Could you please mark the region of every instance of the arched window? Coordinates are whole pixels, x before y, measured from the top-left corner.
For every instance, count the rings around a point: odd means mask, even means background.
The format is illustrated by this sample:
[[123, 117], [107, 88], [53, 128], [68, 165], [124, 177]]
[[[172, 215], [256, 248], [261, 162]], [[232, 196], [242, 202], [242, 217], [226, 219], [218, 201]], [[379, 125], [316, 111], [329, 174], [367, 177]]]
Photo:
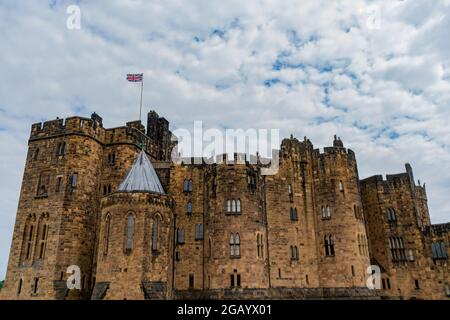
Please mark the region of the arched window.
[[331, 208], [328, 206], [326, 207], [327, 211], [327, 218], [331, 218]]
[[39, 256], [39, 259], [43, 259], [45, 254], [45, 248], [47, 236], [47, 226], [48, 225], [44, 224], [41, 236]]
[[133, 241], [134, 225], [135, 221], [134, 220], [134, 216], [130, 213], [127, 218], [127, 227], [126, 240], [126, 244], [125, 248], [128, 252], [132, 250], [133, 248]]
[[387, 219], [389, 223], [395, 223], [397, 221], [396, 216], [396, 214], [394, 208], [388, 208], [387, 211]]
[[234, 235], [233, 232], [230, 236], [230, 256], [233, 257], [235, 256], [235, 242]]
[[154, 215], [152, 220], [152, 250], [154, 251], [158, 250], [158, 231], [159, 227], [158, 216], [156, 215]]
[[183, 227], [179, 227], [177, 230], [177, 243], [180, 244], [184, 244], [185, 240], [185, 236], [184, 229]]
[[37, 229], [37, 233], [35, 239], [34, 249], [34, 253], [33, 255], [35, 259], [42, 259], [45, 257], [45, 253], [48, 231], [48, 213], [42, 213], [38, 221]]
[[57, 154], [58, 156], [63, 155], [65, 154], [65, 150], [66, 144], [65, 142], [62, 142], [58, 144], [57, 150]]
[[236, 212], [236, 200], [233, 199], [232, 202], [232, 212]]
[[183, 183], [183, 191], [186, 192], [189, 190], [188, 181], [186, 178]]
[[342, 181], [339, 181], [339, 190], [340, 192], [344, 192], [344, 186]]
[[289, 214], [290, 220], [294, 220], [293, 215], [293, 208], [291, 207], [289, 211]]
[[191, 202], [190, 201], [187, 205], [187, 214], [192, 214], [193, 210], [193, 206]]
[[237, 213], [241, 212], [241, 202], [239, 198], [236, 202], [236, 207], [237, 205], [236, 210], [236, 212], [239, 212]]
[[108, 194], [111, 194], [112, 192], [112, 188], [110, 184], [108, 186]]
[[203, 238], [203, 224], [196, 224], [195, 227], [195, 240], [202, 240]]
[[230, 236], [230, 256], [233, 257], [239, 257], [240, 255], [240, 238], [238, 233], [234, 234], [232, 233]]
[[324, 242], [325, 256], [334, 256], [335, 252], [334, 245], [334, 237], [331, 235], [325, 235], [324, 238]]
[[111, 217], [108, 213], [105, 219], [104, 232], [104, 251], [103, 253], [106, 257], [108, 254], [109, 248], [109, 244], [111, 225]]
[[263, 236], [261, 234], [257, 234], [256, 243], [257, 241], [257, 257], [263, 257]]
[[294, 208], [294, 220], [298, 221], [296, 220], [298, 220], [298, 215], [297, 208]]
[[298, 247], [293, 245], [289, 248], [291, 248], [291, 259], [294, 260], [298, 260]]
[[193, 184], [192, 180], [189, 180], [188, 183], [188, 191], [191, 192], [193, 191]]
[[321, 208], [322, 218], [326, 218], [326, 215], [325, 208], [323, 205]]
[[231, 200], [227, 200], [227, 212], [231, 212]]
[[26, 219], [23, 231], [22, 244], [21, 252], [20, 257], [20, 261], [21, 263], [25, 261], [25, 260], [29, 260], [32, 256], [32, 251], [34, 239], [35, 229], [35, 223], [36, 219], [34, 214], [30, 214]]

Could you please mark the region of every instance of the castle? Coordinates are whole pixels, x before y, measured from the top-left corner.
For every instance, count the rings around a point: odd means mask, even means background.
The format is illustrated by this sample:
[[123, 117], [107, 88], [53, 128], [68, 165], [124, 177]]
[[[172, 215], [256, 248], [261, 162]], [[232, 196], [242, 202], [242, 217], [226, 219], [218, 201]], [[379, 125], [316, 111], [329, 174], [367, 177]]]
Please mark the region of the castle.
[[[146, 130], [140, 121], [128, 122], [125, 126], [108, 129], [103, 127], [102, 118], [94, 113], [91, 118], [73, 117], [33, 124], [22, 184], [4, 288], [0, 293], [2, 299], [299, 299], [343, 298], [377, 299], [450, 299], [450, 277], [448, 261], [448, 247], [450, 239], [450, 223], [434, 225], [430, 222], [425, 185], [416, 184], [411, 166], [407, 163], [405, 173], [359, 179], [355, 154], [336, 135], [332, 146], [320, 151], [307, 139], [300, 141], [293, 137], [282, 140], [279, 152], [279, 171], [274, 175], [261, 175], [262, 164], [238, 159], [211, 164], [173, 163], [170, 153], [175, 146], [168, 121], [153, 111], [148, 113]], [[367, 287], [368, 268], [372, 264], [380, 269], [380, 286], [374, 290]], [[80, 271], [80, 289], [68, 289], [68, 267], [76, 265]]]

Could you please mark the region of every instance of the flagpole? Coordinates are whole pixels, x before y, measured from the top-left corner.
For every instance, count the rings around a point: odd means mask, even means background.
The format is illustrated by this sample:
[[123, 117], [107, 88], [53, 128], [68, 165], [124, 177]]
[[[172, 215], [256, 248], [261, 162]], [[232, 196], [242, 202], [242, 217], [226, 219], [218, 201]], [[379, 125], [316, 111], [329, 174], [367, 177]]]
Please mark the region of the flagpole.
[[142, 75], [141, 88], [140, 103], [139, 119], [140, 122], [141, 120], [142, 107], [143, 93], [143, 84], [144, 82], [143, 77], [143, 73]]

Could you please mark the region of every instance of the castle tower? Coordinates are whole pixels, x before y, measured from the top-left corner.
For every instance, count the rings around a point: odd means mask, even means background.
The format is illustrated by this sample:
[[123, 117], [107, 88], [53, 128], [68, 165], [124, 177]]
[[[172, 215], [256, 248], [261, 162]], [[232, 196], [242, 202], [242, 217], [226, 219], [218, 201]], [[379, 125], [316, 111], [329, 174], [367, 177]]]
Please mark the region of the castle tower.
[[298, 287], [303, 288], [318, 287], [317, 256], [313, 199], [312, 145], [310, 141], [305, 138], [302, 142], [291, 136], [291, 139], [284, 139], [281, 144], [279, 169], [277, 174], [264, 177], [264, 187], [266, 203], [265, 207], [268, 227], [268, 243], [270, 259], [270, 279], [272, 287]]
[[[94, 114], [92, 119], [76, 117], [61, 119], [34, 124], [32, 127], [18, 208], [5, 285], [3, 293], [7, 299], [41, 299], [88, 298], [92, 268], [92, 260], [95, 244], [95, 233], [98, 204], [98, 178], [101, 173], [101, 159], [103, 155], [102, 145], [96, 137], [103, 133], [101, 118]], [[70, 265], [77, 265], [81, 271], [81, 289], [68, 295], [66, 283], [66, 272]]]
[[166, 299], [171, 297], [172, 279], [173, 226], [172, 201], [170, 197], [166, 195], [157, 175], [145, 152], [141, 151], [135, 160], [130, 170], [116, 192], [101, 199], [101, 209], [97, 258], [96, 282], [91, 299]]
[[268, 278], [267, 225], [263, 205], [262, 182], [258, 166], [250, 163], [244, 154], [234, 154], [234, 159], [229, 160], [224, 156], [209, 174], [208, 181], [208, 193], [207, 210], [205, 216], [205, 277], [209, 289], [229, 289], [238, 290], [242, 288], [267, 288], [269, 284]]
[[355, 155], [353, 151], [345, 149], [341, 140], [335, 136], [332, 147], [326, 147], [322, 153], [315, 149], [313, 155], [314, 189], [315, 197], [314, 201], [316, 226], [316, 231], [320, 287], [365, 287], [366, 269], [370, 265], [368, 240], [366, 236], [365, 221], [359, 190], [359, 180]]

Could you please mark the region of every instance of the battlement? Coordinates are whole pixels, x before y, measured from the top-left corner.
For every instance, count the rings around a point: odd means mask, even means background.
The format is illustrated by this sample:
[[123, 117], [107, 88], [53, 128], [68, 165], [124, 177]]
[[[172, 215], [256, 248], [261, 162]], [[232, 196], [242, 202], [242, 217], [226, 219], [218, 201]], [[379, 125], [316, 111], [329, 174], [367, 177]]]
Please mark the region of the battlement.
[[200, 165], [198, 166], [207, 165], [262, 165], [268, 165], [272, 162], [270, 158], [264, 158], [257, 154], [255, 155], [248, 155], [245, 153], [234, 153], [234, 159], [229, 159], [227, 154], [220, 154], [215, 157], [211, 157], [207, 159], [200, 157], [183, 157], [176, 159], [175, 163], [176, 162], [183, 166], [184, 165]]
[[440, 236], [441, 235], [446, 233], [450, 233], [450, 223], [443, 223], [441, 224], [433, 224], [425, 228], [424, 232], [426, 235], [433, 234]]
[[58, 119], [33, 124], [31, 128], [30, 140], [45, 138], [62, 135], [75, 133], [88, 135], [100, 140], [102, 140], [104, 134], [104, 130], [101, 117], [94, 113], [91, 118], [79, 117], [69, 117], [65, 119]]

